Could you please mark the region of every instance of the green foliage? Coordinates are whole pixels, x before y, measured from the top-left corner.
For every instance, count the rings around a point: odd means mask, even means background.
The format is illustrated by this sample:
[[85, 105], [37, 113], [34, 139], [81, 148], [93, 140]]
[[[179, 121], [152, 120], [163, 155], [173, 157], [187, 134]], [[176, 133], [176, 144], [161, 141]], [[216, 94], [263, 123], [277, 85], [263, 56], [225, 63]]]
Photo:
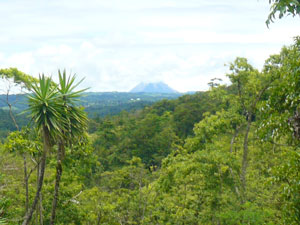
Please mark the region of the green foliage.
[[300, 154], [298, 148], [297, 151], [291, 150], [293, 151], [288, 151], [281, 156], [286, 161], [279, 166], [273, 169], [274, 174], [273, 178], [273, 182], [281, 183], [280, 192], [282, 192], [280, 202], [282, 205], [282, 209], [285, 216], [285, 220], [286, 224], [300, 224], [300, 195], [299, 197], [300, 189], [300, 177], [299, 173], [300, 169]]
[[290, 142], [294, 142], [293, 133], [296, 131], [294, 126], [297, 126], [296, 115], [299, 109], [300, 99], [298, 94], [300, 90], [300, 54], [299, 50], [300, 42], [296, 39], [295, 44], [289, 47], [284, 47], [281, 52], [280, 55], [276, 56], [277, 60], [276, 65], [280, 65], [277, 69], [277, 76], [278, 78], [270, 88], [268, 97], [261, 108], [261, 113], [264, 117], [261, 127], [262, 127], [261, 131], [264, 132], [264, 138], [273, 138], [279, 141], [281, 137], [288, 137]]
[[12, 153], [20, 154], [27, 153], [32, 155], [37, 154], [38, 154], [41, 148], [41, 144], [39, 140], [38, 140], [36, 136], [34, 138], [35, 133], [34, 135], [29, 128], [24, 128], [20, 131], [11, 132], [7, 138], [3, 146], [3, 148], [7, 151], [14, 152]]
[[299, 139], [299, 133], [298, 129], [299, 125], [298, 115], [300, 102], [299, 95], [299, 86], [300, 82], [299, 77], [300, 73], [299, 69], [300, 63], [299, 41], [297, 37], [295, 40], [295, 44], [289, 47], [284, 47], [279, 56], [272, 56], [276, 61], [275, 67], [272, 67], [272, 71], [277, 68], [277, 72], [276, 74], [278, 78], [268, 91], [269, 93], [268, 97], [262, 105], [261, 112], [263, 120], [262, 120], [258, 133], [263, 140], [272, 142], [275, 145], [288, 150], [286, 154], [284, 150], [281, 156], [282, 162], [273, 168], [275, 183], [281, 185], [281, 193], [279, 196], [280, 200], [279, 201], [285, 216], [284, 218], [288, 224], [295, 224], [299, 223], [299, 185], [296, 183], [300, 180], [298, 175], [299, 167], [299, 157], [298, 153]]
[[[153, 203], [157, 209], [156, 213], [159, 218], [155, 218], [161, 223], [172, 224], [183, 224], [187, 223], [192, 224], [199, 222], [203, 224], [212, 224], [218, 221], [217, 214], [224, 209], [228, 208], [236, 199], [233, 186], [233, 178], [230, 172], [230, 167], [235, 175], [238, 168], [237, 163], [229, 152], [221, 152], [214, 150], [209, 151], [200, 151], [190, 154], [184, 153], [176, 155], [176, 157], [169, 157], [165, 160], [161, 171], [161, 175], [158, 180], [156, 186], [156, 191], [158, 196]], [[231, 194], [231, 198], [227, 197]]]
[[124, 164], [133, 157], [140, 157], [147, 167], [154, 166], [159, 166], [162, 159], [165, 157], [179, 144], [180, 140], [177, 136], [172, 125], [173, 118], [171, 113], [166, 112], [161, 116], [151, 113], [145, 113], [137, 117], [124, 112], [120, 117], [108, 118], [102, 121], [98, 128], [99, 130], [95, 139], [94, 145], [100, 160], [105, 169], [109, 169], [118, 167]]
[[34, 122], [38, 129], [43, 129], [45, 126], [52, 136], [59, 134], [62, 130], [60, 125], [67, 122], [63, 119], [61, 115], [63, 106], [61, 101], [59, 101], [59, 94], [57, 90], [53, 85], [51, 79], [46, 77], [43, 74], [39, 79], [39, 84], [35, 84], [32, 86], [33, 94], [28, 96], [29, 102], [29, 107], [27, 111], [29, 111]]
[[31, 89], [33, 83], [39, 82], [38, 81], [38, 80], [29, 75], [26, 74], [20, 71], [16, 68], [10, 68], [6, 69], [0, 69], [0, 78], [5, 79], [13, 79], [13, 82], [16, 84], [23, 86], [27, 89]]
[[[291, 196], [281, 195], [281, 183], [288, 187], [288, 183], [282, 179], [276, 178], [277, 165], [283, 165], [281, 159], [284, 149], [271, 141], [261, 142], [262, 130], [256, 131], [256, 127], [268, 120], [276, 108], [268, 100], [272, 95], [276, 96], [275, 87], [282, 89], [278, 85], [282, 70], [284, 57], [271, 56], [266, 62], [264, 69], [260, 72], [254, 68], [243, 58], [239, 58], [229, 66], [232, 73], [228, 75], [232, 82], [229, 87], [223, 86], [213, 87], [208, 93], [198, 93], [193, 96], [184, 96], [176, 100], [159, 102], [139, 113], [133, 114], [126, 113], [100, 121], [99, 129], [94, 139], [94, 145], [104, 170], [96, 179], [97, 189], [93, 188], [85, 193], [95, 197], [92, 204], [98, 204], [99, 208], [90, 216], [90, 221], [100, 221], [104, 224], [262, 224], [282, 224], [283, 218], [290, 223], [294, 223], [284, 207], [295, 215], [298, 201], [295, 195], [298, 189], [294, 187], [289, 188]], [[136, 187], [132, 181], [127, 169], [126, 162], [133, 156], [138, 156], [153, 173], [149, 177], [150, 183], [142, 187], [138, 192], [134, 191]], [[243, 165], [242, 160], [247, 164], [245, 190], [241, 178]], [[244, 160], [245, 134], [247, 134], [248, 157]], [[266, 101], [269, 107], [274, 107], [267, 113], [261, 113], [261, 109], [266, 107]], [[146, 205], [142, 212], [142, 217], [137, 216], [140, 208], [135, 208], [136, 203], [139, 207]], [[287, 67], [291, 69], [292, 56], [286, 61]], [[288, 144], [285, 134], [281, 140], [280, 144]], [[164, 151], [156, 151], [161, 147], [169, 149], [164, 156]], [[86, 201], [83, 206], [90, 210], [90, 205]], [[298, 171], [298, 167], [292, 166], [290, 171]], [[292, 112], [290, 116], [295, 115], [290, 106], [285, 107]], [[248, 122], [252, 125], [252, 129], [246, 127]], [[284, 172], [280, 177], [289, 177]], [[138, 200], [140, 195], [144, 196], [143, 200]], [[288, 90], [294, 94], [298, 90]], [[295, 201], [287, 203], [293, 197]], [[193, 127], [193, 134], [188, 130]], [[203, 107], [198, 104], [200, 99]], [[287, 82], [280, 85], [286, 86]], [[108, 176], [107, 180], [102, 175]]]
[[56, 101], [60, 101], [62, 105], [57, 105], [56, 108], [62, 107], [60, 114], [61, 114], [61, 130], [63, 133], [63, 138], [66, 138], [68, 142], [72, 139], [77, 138], [85, 132], [87, 128], [87, 118], [85, 113], [82, 108], [79, 107], [75, 104], [79, 101], [82, 94], [86, 89], [81, 90], [77, 91], [74, 91], [83, 80], [75, 84], [76, 75], [67, 77], [65, 69], [62, 74], [59, 70], [58, 72], [59, 78], [59, 84], [57, 88], [58, 89], [59, 97]]
[[212, 100], [208, 93], [203, 92], [199, 92], [193, 96], [191, 95], [185, 95], [178, 99], [175, 103], [176, 107], [174, 109], [174, 119], [175, 129], [176, 133], [179, 137], [184, 138], [193, 134], [193, 130], [194, 124], [198, 122], [203, 119], [203, 115], [205, 112], [209, 112], [213, 113], [218, 110], [218, 106], [219, 100], [213, 101]]
[[212, 144], [217, 139], [220, 137], [220, 134], [232, 134], [237, 127], [245, 120], [241, 115], [237, 114], [231, 110], [227, 111], [222, 110], [221, 112], [216, 112], [215, 116], [208, 113], [205, 116], [205, 118], [194, 126], [194, 130], [195, 136], [191, 138], [186, 139], [186, 147], [191, 151], [195, 151], [200, 149], [203, 150], [208, 144]]
[[100, 181], [97, 186], [85, 191], [80, 197], [79, 201], [82, 210], [83, 210], [86, 223], [91, 224], [143, 224], [148, 196], [144, 189], [149, 182], [149, 171], [145, 169], [143, 164], [141, 163], [141, 159], [135, 157], [128, 161], [127, 161], [125, 166], [114, 171], [101, 173]]
[[20, 155], [13, 154], [9, 154], [6, 150], [4, 150], [2, 145], [0, 145], [0, 218], [4, 218], [7, 220], [13, 220], [13, 219], [17, 220], [21, 218], [24, 214], [25, 198], [25, 193], [22, 191], [23, 187], [23, 180], [22, 167], [23, 163]]
[[269, 0], [269, 2], [271, 5], [270, 13], [266, 22], [266, 23], [268, 27], [271, 22], [274, 22], [274, 18], [275, 20], [277, 13], [280, 20], [284, 15], [290, 15], [295, 16], [300, 14], [300, 1], [298, 0]]

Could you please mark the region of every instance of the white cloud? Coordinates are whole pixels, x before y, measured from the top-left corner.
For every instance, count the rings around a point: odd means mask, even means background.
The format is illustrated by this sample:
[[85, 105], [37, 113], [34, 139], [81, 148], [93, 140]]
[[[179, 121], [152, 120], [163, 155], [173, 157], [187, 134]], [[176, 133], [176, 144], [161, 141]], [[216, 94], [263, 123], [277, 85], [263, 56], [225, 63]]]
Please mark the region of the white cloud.
[[268, 1], [242, 1], [230, 0], [226, 1], [190, 0], [154, 0], [150, 1], [142, 0], [113, 0], [109, 1], [87, 0], [83, 1], [57, 0], [49, 1], [27, 0], [26, 4], [20, 0], [0, 1], [0, 25], [1, 29], [0, 46], [0, 67], [16, 67], [35, 76], [42, 72], [46, 74], [56, 74], [59, 68], [64, 68], [77, 74], [79, 78], [86, 77], [82, 85], [91, 87], [93, 91], [127, 91], [141, 81], [163, 81], [179, 91], [198, 90], [207, 89], [207, 84], [212, 77], [220, 77], [224, 79], [227, 68], [223, 65], [233, 60], [238, 56], [246, 57], [256, 66], [260, 68], [268, 55], [278, 52], [282, 45], [292, 43], [292, 37], [298, 35], [299, 20], [291, 18], [280, 19], [268, 29], [265, 24], [269, 8]]
[[30, 52], [24, 52], [22, 53], [16, 53], [9, 56], [5, 55], [2, 55], [0, 65], [2, 67], [16, 67], [23, 71], [27, 72], [31, 71], [31, 69], [35, 62], [35, 58], [34, 58], [32, 53]]

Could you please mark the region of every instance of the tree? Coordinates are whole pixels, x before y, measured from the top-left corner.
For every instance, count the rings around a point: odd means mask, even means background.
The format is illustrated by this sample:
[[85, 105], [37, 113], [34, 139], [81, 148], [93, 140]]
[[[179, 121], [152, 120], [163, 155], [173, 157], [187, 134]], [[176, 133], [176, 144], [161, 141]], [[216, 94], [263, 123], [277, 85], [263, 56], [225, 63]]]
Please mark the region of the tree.
[[279, 17], [280, 20], [285, 14], [294, 16], [299, 15], [300, 17], [300, 0], [269, 0], [269, 2], [271, 5], [271, 11], [266, 22], [267, 26], [276, 18], [276, 14], [279, 13], [278, 17]]
[[35, 78], [18, 70], [17, 68], [10, 68], [6, 69], [0, 69], [0, 77], [3, 79], [12, 79], [15, 84], [19, 84], [23, 86], [23, 87], [27, 89], [31, 89], [32, 85], [33, 84], [38, 82], [39, 81]]
[[251, 127], [256, 115], [257, 110], [257, 106], [262, 97], [273, 81], [273, 77], [268, 74], [261, 73], [257, 70], [252, 67], [245, 58], [237, 58], [234, 63], [230, 64], [230, 68], [231, 74], [227, 75], [232, 83], [232, 85], [236, 87], [237, 92], [235, 96], [231, 96], [236, 99], [239, 106], [239, 110], [241, 114], [245, 117], [245, 124], [246, 128], [244, 136], [243, 147], [242, 169], [241, 174], [241, 179], [243, 195], [242, 196], [243, 201], [245, 200], [246, 186], [246, 175], [248, 164], [249, 158], [248, 160], [249, 150], [248, 146], [249, 140], [249, 134]]
[[62, 74], [59, 70], [58, 72], [59, 78], [59, 82], [58, 91], [60, 95], [58, 100], [62, 102], [62, 117], [65, 122], [66, 123], [62, 123], [63, 127], [62, 131], [62, 135], [59, 136], [58, 141], [57, 160], [55, 185], [54, 196], [52, 204], [51, 216], [50, 225], [54, 224], [58, 199], [59, 189], [60, 180], [62, 175], [62, 162], [64, 158], [65, 152], [65, 147], [71, 145], [75, 138], [82, 135], [87, 129], [87, 117], [83, 109], [76, 106], [76, 102], [81, 95], [82, 92], [86, 90], [86, 89], [75, 91], [74, 90], [81, 82], [74, 84], [75, 80], [75, 75], [67, 78], [65, 69]]
[[26, 170], [30, 168], [25, 158], [26, 154], [33, 158], [34, 156], [38, 154], [40, 147], [40, 142], [36, 136], [35, 137], [36, 132], [30, 132], [30, 130], [27, 126], [26, 128], [23, 128], [19, 131], [15, 131], [10, 133], [6, 140], [4, 145], [3, 146], [4, 148], [7, 152], [14, 153], [16, 157], [16, 155], [21, 155], [23, 159], [24, 167], [24, 173], [25, 195], [25, 212], [29, 211], [28, 210], [29, 204], [29, 179], [32, 173], [37, 167], [38, 163], [33, 166], [30, 170]]
[[278, 79], [274, 83], [268, 91], [269, 93], [268, 97], [262, 106], [260, 110], [264, 120], [261, 122], [259, 131], [263, 141], [272, 143], [277, 147], [284, 148], [281, 158], [282, 162], [272, 168], [274, 184], [280, 184], [281, 188], [280, 195], [281, 209], [287, 224], [299, 224], [300, 220], [300, 199], [299, 195], [300, 185], [299, 181], [300, 179], [299, 171], [300, 165], [300, 144], [300, 122], [299, 118], [300, 106], [300, 101], [299, 97], [300, 89], [300, 75], [299, 71], [300, 65], [300, 38], [298, 37], [293, 45], [289, 47], [284, 47], [279, 55], [272, 56], [268, 66], [268, 70], [277, 75]]
[[[16, 88], [17, 87], [19, 92], [22, 93], [24, 88], [28, 91], [33, 83], [37, 82], [37, 80], [31, 76], [24, 73], [20, 71], [15, 68], [10, 68], [8, 69], [0, 69], [0, 78], [5, 81], [8, 85], [7, 84], [7, 88], [5, 91], [6, 98], [5, 99], [5, 104], [8, 106], [9, 110], [9, 114], [12, 121], [17, 131], [19, 131], [20, 127], [12, 110], [13, 104], [9, 99], [12, 89]], [[24, 166], [24, 178], [26, 197], [25, 209], [28, 210], [29, 201], [28, 190], [28, 179], [29, 177], [27, 173], [27, 165], [26, 152], [23, 151], [22, 154]], [[15, 103], [17, 100], [17, 95], [16, 98]]]
[[36, 194], [33, 202], [31, 208], [27, 212], [24, 219], [22, 225], [27, 225], [29, 224], [38, 201], [43, 184], [46, 162], [47, 154], [51, 151], [52, 144], [56, 137], [60, 136], [62, 132], [61, 124], [67, 123], [62, 116], [62, 102], [58, 100], [60, 97], [55, 85], [53, 84], [52, 79], [45, 77], [43, 73], [39, 78], [39, 84], [32, 84], [32, 94], [28, 96], [29, 102], [29, 106], [28, 110], [31, 114], [32, 119], [40, 133], [43, 138], [43, 149], [41, 158], [40, 163], [38, 183]]

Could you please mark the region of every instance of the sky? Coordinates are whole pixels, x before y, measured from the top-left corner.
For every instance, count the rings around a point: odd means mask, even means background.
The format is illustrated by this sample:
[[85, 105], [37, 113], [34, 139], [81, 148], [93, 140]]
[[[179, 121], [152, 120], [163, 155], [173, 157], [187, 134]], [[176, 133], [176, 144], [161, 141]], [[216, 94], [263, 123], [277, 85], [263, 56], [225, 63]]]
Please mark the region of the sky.
[[299, 35], [300, 27], [300, 18], [287, 17], [276, 21], [267, 28], [265, 23], [270, 9], [269, 0], [150, 0], [25, 0], [0, 0], [0, 68], [16, 67], [22, 71], [36, 77], [41, 73], [57, 79], [57, 70], [65, 68], [69, 73], [76, 74], [78, 79], [85, 78], [80, 87], [89, 87], [91, 91], [103, 92], [110, 91], [128, 91], [141, 82], [164, 82], [179, 92], [207, 90], [210, 79], [217, 77], [223, 79], [227, 83], [228, 64], [238, 57], [246, 57], [253, 66], [260, 69], [269, 55], [279, 53], [282, 46], [292, 44], [294, 36]]

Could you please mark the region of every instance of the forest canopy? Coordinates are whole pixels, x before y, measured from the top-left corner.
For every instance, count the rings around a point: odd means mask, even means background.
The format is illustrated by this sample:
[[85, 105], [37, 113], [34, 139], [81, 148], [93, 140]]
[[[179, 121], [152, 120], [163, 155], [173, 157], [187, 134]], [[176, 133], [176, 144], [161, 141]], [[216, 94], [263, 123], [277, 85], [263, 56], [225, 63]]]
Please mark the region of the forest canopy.
[[[299, 71], [300, 65], [299, 38], [295, 38], [294, 45], [282, 48], [280, 54], [269, 56], [261, 72], [255, 68], [244, 58], [238, 58], [228, 66], [230, 71], [227, 75], [231, 81], [230, 85], [212, 85], [209, 91], [179, 97], [178, 99], [161, 101], [138, 111], [130, 113], [126, 112], [93, 121], [94, 132], [88, 134], [79, 132], [83, 125], [69, 127], [67, 120], [78, 120], [81, 116], [62, 114], [62, 129], [50, 117], [44, 121], [52, 123], [44, 125], [38, 113], [33, 117], [39, 121], [36, 129], [24, 128], [11, 133], [1, 145], [0, 158], [1, 199], [0, 204], [2, 223], [11, 224], [21, 223], [27, 210], [37, 199], [32, 212], [32, 223], [84, 224], [298, 224], [300, 220], [299, 175], [300, 163], [299, 140], [300, 114], [299, 103], [300, 80]], [[46, 77], [41, 77], [35, 89], [39, 87], [49, 88], [49, 95], [36, 92], [38, 96], [58, 97], [60, 92], [53, 92], [56, 85], [51, 83]], [[36, 196], [42, 166], [43, 162], [46, 169], [42, 188]], [[60, 74], [62, 83], [57, 86], [62, 91], [67, 78]], [[74, 136], [66, 136], [65, 129], [74, 129]], [[51, 110], [65, 105], [53, 105], [49, 104]], [[67, 97], [77, 97], [75, 93], [61, 95]], [[43, 160], [46, 142], [47, 156]], [[30, 107], [35, 107], [35, 99], [32, 100]], [[51, 116], [61, 112], [49, 111]], [[60, 186], [55, 186], [59, 179]], [[72, 101], [66, 99], [69, 105]], [[42, 138], [45, 134], [51, 136]]]
[[[158, 224], [210, 224], [214, 225], [259, 224], [300, 224], [300, 68], [300, 37], [295, 37], [292, 45], [283, 47], [279, 53], [269, 56], [262, 69], [257, 69], [246, 58], [238, 57], [228, 65], [229, 71], [226, 75], [230, 81], [229, 85], [216, 83], [217, 78], [209, 83], [209, 90], [181, 96], [176, 99], [163, 100], [131, 112], [123, 111], [115, 115], [88, 119], [79, 99], [85, 90], [77, 90], [79, 83], [74, 75], [67, 76], [65, 70], [58, 72], [58, 83], [43, 74], [37, 80], [16, 69], [0, 69], [1, 78], [29, 91], [26, 110], [31, 122], [27, 124], [20, 122], [12, 105], [8, 90], [5, 101], [8, 110], [0, 110], [2, 116], [0, 121], [5, 127], [9, 119], [14, 130], [10, 127], [2, 131], [8, 136], [0, 141], [0, 224], [36, 224], [104, 224], [108, 225], [137, 224], [145, 225]], [[299, 1], [281, 1], [273, 0], [267, 24], [272, 22], [278, 12], [280, 18], [286, 14], [299, 15]]]

